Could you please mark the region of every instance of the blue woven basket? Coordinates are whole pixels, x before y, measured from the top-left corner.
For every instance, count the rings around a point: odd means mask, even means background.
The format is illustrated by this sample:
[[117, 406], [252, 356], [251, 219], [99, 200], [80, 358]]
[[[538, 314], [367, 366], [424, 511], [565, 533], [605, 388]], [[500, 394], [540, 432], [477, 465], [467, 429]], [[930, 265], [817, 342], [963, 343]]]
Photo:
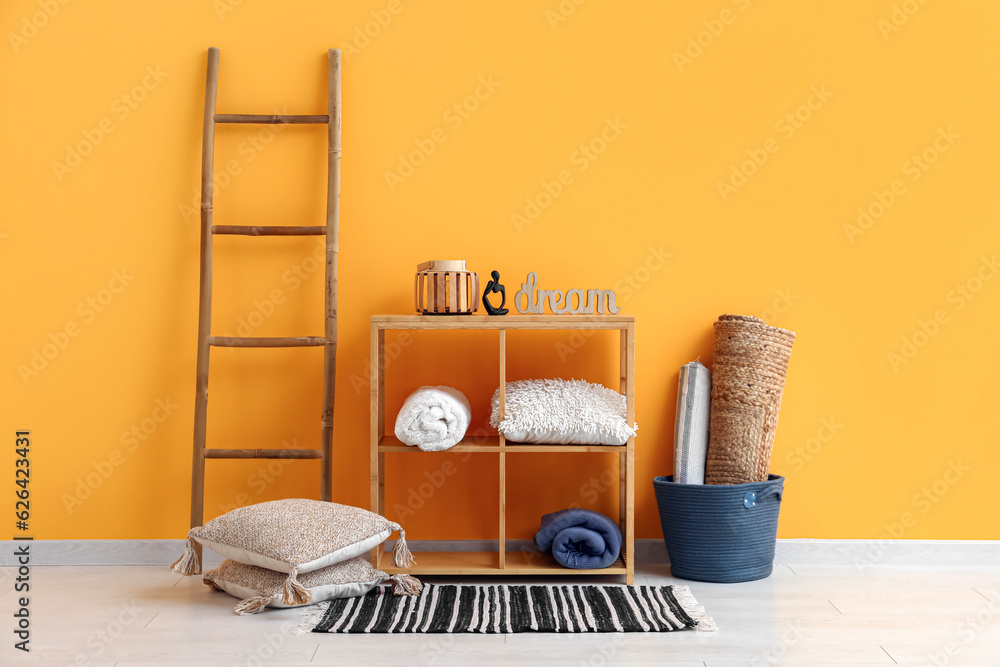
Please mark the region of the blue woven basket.
[[674, 483], [672, 476], [654, 478], [654, 489], [673, 576], [700, 581], [726, 583], [750, 581], [767, 577], [772, 572], [779, 512], [784, 480], [782, 476], [770, 475], [768, 481], [731, 485], [699, 485]]

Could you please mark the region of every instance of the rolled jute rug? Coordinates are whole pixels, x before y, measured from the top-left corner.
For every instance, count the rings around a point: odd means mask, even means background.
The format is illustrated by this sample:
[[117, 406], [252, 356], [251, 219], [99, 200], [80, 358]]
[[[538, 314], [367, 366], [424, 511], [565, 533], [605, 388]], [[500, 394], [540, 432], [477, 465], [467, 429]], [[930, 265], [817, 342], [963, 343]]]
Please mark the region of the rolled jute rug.
[[760, 318], [738, 315], [722, 315], [715, 324], [715, 343], [709, 440], [706, 468], [705, 483], [714, 485], [737, 484], [766, 481], [788, 365], [795, 336], [793, 332], [768, 325]]

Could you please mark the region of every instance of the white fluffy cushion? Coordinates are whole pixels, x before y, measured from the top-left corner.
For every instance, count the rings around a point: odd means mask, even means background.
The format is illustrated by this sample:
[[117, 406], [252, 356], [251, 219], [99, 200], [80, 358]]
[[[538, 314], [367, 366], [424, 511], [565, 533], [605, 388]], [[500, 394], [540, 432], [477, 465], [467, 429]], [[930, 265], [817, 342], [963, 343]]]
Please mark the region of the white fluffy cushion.
[[[397, 582], [396, 594], [416, 594], [420, 588], [419, 582], [405, 574], [391, 577], [386, 573], [373, 567], [367, 559], [357, 557], [301, 575], [298, 582], [310, 593], [309, 603], [286, 604], [283, 600], [285, 575], [275, 571], [227, 559], [216, 569], [205, 574], [203, 580], [205, 584], [241, 599], [233, 610], [240, 615], [256, 614], [267, 607], [286, 608], [333, 599], [363, 595], [379, 584], [391, 579]], [[409, 584], [416, 582], [415, 591], [400, 585], [401, 578]]]
[[622, 445], [636, 433], [636, 427], [629, 428], [625, 418], [627, 406], [625, 396], [606, 387], [581, 380], [542, 379], [506, 382], [504, 419], [499, 419], [499, 387], [492, 397], [491, 424], [510, 441], [547, 444]]

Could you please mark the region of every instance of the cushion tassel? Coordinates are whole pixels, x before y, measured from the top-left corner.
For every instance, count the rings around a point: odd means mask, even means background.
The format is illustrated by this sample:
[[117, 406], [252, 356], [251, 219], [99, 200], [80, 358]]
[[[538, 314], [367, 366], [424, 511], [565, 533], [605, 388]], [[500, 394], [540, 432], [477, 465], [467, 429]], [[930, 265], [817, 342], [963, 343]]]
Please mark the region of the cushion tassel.
[[250, 615], [258, 613], [264, 610], [272, 599], [270, 597], [261, 596], [257, 597], [253, 597], [240, 601], [234, 608], [236, 615]]
[[282, 601], [285, 605], [294, 606], [308, 603], [311, 599], [311, 592], [300, 584], [297, 579], [298, 569], [293, 567], [289, 573], [284, 585], [284, 593]]
[[210, 575], [206, 575], [203, 579], [203, 583], [207, 585], [215, 591], [223, 591], [223, 589], [216, 584], [213, 578], [210, 577]]
[[193, 541], [188, 537], [185, 550], [182, 556], [172, 564], [171, 569], [174, 573], [183, 574], [181, 575], [189, 576], [201, 573], [201, 564], [197, 553], [195, 550]]
[[413, 566], [416, 562], [406, 544], [405, 535], [405, 531], [397, 525], [399, 536], [393, 548], [393, 567], [407, 568]]
[[415, 596], [419, 595], [422, 588], [421, 582], [413, 576], [404, 574], [399, 574], [388, 577], [394, 583], [393, 592], [394, 595], [406, 595]]

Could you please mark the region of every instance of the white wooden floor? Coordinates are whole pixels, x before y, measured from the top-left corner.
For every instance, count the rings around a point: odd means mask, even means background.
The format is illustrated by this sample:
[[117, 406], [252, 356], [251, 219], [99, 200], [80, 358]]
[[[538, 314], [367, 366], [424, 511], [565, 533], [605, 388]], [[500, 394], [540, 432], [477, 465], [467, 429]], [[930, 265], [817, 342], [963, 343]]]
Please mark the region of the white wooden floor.
[[852, 566], [820, 566], [792, 563], [777, 565], [771, 578], [751, 583], [720, 585], [671, 579], [665, 566], [645, 565], [637, 574], [637, 584], [685, 583], [720, 626], [717, 633], [687, 631], [663, 634], [470, 636], [456, 635], [365, 636], [289, 634], [301, 615], [299, 610], [271, 611], [245, 618], [231, 613], [235, 599], [202, 585], [200, 577], [185, 578], [170, 573], [166, 567], [33, 567], [31, 575], [31, 654], [14, 650], [13, 619], [16, 597], [12, 567], [0, 569], [0, 665], [23, 664], [100, 667], [165, 664], [258, 666], [272, 664], [287, 667], [310, 663], [410, 666], [473, 665], [664, 665], [718, 667], [778, 665], [898, 665], [1000, 666], [1000, 562], [994, 567], [957, 568], [867, 567], [862, 573]]

